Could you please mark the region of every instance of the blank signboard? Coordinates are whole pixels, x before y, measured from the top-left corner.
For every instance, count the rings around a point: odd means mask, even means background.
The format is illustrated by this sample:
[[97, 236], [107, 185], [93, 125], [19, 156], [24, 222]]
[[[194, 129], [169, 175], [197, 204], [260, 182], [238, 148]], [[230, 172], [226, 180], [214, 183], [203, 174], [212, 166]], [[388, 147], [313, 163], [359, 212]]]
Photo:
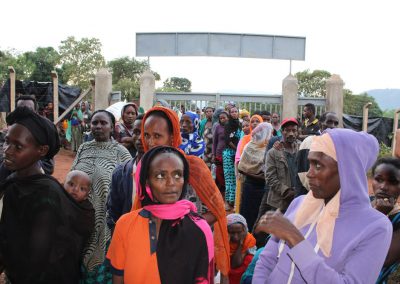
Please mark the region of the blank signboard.
[[306, 41], [305, 37], [297, 37], [270, 35], [240, 34], [216, 33], [136, 33], [136, 56], [209, 56], [232, 57], [257, 58], [277, 59], [298, 60], [305, 60], [305, 45]]

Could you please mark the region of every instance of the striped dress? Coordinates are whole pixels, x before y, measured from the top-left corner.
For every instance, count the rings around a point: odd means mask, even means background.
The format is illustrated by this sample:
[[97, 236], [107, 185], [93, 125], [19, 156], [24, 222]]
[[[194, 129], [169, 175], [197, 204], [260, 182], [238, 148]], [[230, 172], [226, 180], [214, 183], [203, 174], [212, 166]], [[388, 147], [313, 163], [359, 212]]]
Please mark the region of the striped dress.
[[83, 260], [83, 269], [84, 283], [111, 283], [111, 279], [107, 281], [111, 274], [106, 277], [106, 270], [103, 264], [105, 259], [106, 247], [111, 238], [109, 230], [106, 224], [106, 202], [113, 171], [117, 165], [127, 160], [131, 159], [131, 155], [127, 149], [115, 141], [103, 142], [97, 142], [94, 140], [82, 144], [79, 149], [72, 165], [71, 170], [80, 170], [86, 173], [91, 177], [92, 183], [92, 188], [89, 195], [89, 199], [95, 210], [95, 229], [84, 251]]

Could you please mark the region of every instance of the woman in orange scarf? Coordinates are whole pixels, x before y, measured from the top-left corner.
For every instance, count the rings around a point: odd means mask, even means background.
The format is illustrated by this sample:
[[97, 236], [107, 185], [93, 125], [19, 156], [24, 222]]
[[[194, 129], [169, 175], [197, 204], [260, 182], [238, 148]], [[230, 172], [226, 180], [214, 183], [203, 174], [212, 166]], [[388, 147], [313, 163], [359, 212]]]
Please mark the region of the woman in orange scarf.
[[[195, 156], [191, 156], [187, 155], [186, 158], [189, 164], [190, 171], [189, 180], [189, 185], [194, 191], [195, 198], [198, 197], [201, 202], [205, 206], [207, 211], [205, 213], [199, 212], [202, 216], [210, 225], [214, 224], [215, 259], [217, 268], [224, 276], [228, 275], [230, 265], [229, 244], [226, 216], [223, 198], [213, 179], [210, 171], [202, 159]], [[173, 110], [163, 107], [152, 107], [145, 115], [142, 121], [142, 141], [145, 152], [156, 146], [170, 146], [178, 148], [181, 143], [180, 126], [178, 116]], [[136, 197], [133, 208], [136, 209], [141, 208], [141, 201]], [[136, 173], [138, 177], [139, 168]]]
[[142, 169], [139, 176], [141, 192], [138, 192], [143, 208], [131, 212], [122, 216], [117, 223], [107, 256], [112, 268], [113, 278], [113, 283], [148, 284], [159, 284], [164, 283], [185, 284], [189, 283], [204, 284], [214, 284], [214, 247], [211, 229], [205, 220], [196, 214], [196, 208], [192, 202], [184, 199], [187, 188], [190, 168], [184, 154], [175, 147], [160, 146], [153, 148], [146, 153], [141, 160]]
[[260, 115], [253, 115], [250, 119], [250, 129], [248, 134], [247, 134], [239, 141], [235, 157], [235, 169], [237, 180], [236, 185], [235, 206], [235, 213], [239, 213], [240, 209], [241, 197], [241, 190], [242, 182], [239, 178], [239, 175], [237, 171], [237, 165], [239, 162], [245, 146], [250, 142], [251, 138], [251, 134], [252, 130], [256, 128], [258, 124], [259, 124], [264, 121]]
[[227, 217], [228, 230], [230, 237], [230, 244], [231, 266], [229, 273], [229, 284], [239, 284], [243, 273], [245, 272], [248, 266], [251, 262], [255, 253], [256, 249], [256, 241], [252, 234], [248, 233], [248, 229], [246, 219], [242, 215], [238, 214], [229, 214]]

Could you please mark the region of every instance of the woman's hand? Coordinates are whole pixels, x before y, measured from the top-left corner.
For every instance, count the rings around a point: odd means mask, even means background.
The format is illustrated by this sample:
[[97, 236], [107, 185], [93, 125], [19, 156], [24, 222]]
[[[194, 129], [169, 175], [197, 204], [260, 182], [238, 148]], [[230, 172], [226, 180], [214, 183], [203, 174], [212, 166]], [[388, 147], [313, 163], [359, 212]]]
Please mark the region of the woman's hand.
[[392, 197], [388, 198], [376, 198], [376, 199], [372, 201], [372, 206], [377, 210], [386, 215], [393, 209], [396, 201], [396, 199]]
[[296, 245], [300, 242], [304, 240], [304, 238], [300, 231], [286, 218], [282, 214], [279, 209], [274, 212], [270, 211], [264, 214], [260, 219], [258, 223], [256, 228], [256, 232], [262, 231], [273, 235], [277, 238], [286, 241], [286, 242], [290, 248]]

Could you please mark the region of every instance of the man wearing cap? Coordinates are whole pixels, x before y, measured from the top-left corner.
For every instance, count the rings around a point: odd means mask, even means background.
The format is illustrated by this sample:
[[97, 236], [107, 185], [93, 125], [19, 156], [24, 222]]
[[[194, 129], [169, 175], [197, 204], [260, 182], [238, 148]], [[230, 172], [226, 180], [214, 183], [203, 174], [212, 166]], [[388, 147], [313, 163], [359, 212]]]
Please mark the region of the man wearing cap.
[[281, 212], [285, 212], [290, 203], [294, 199], [297, 172], [296, 159], [299, 146], [299, 141], [297, 140], [298, 132], [298, 122], [294, 117], [284, 119], [281, 124], [282, 134], [282, 150], [279, 150], [274, 147], [267, 153], [265, 174], [266, 182], [270, 188], [268, 193], [267, 204], [274, 209], [280, 209]]

